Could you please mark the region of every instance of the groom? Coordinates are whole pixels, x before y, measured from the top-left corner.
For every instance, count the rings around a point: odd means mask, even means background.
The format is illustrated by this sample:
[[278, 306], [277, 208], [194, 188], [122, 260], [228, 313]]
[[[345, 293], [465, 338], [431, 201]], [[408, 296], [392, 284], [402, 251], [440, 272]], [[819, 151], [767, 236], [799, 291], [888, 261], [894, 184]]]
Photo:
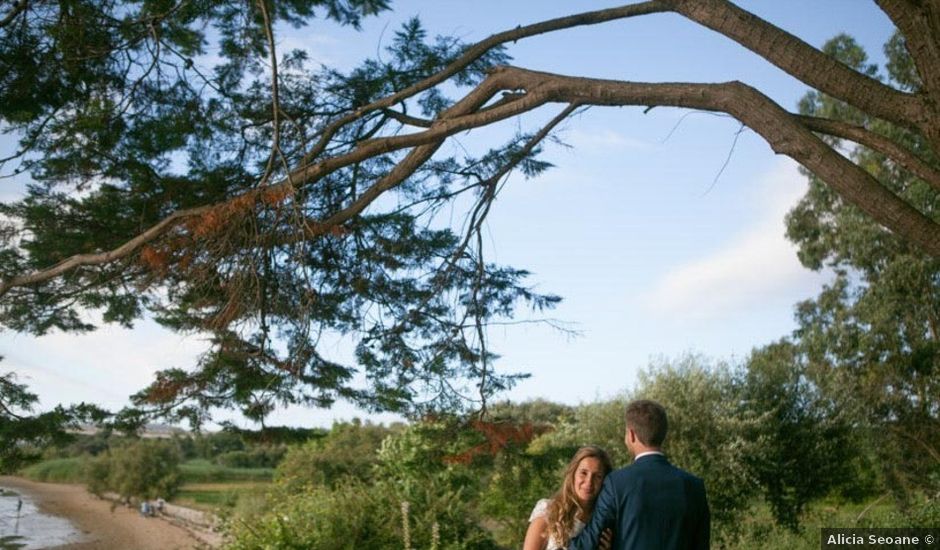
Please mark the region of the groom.
[[660, 450], [667, 433], [666, 411], [660, 404], [647, 400], [632, 401], [627, 407], [625, 443], [634, 458], [633, 465], [616, 471], [607, 476], [596, 502], [591, 520], [583, 531], [569, 542], [569, 550], [592, 550], [597, 548], [602, 531], [608, 527], [615, 531], [611, 550], [634, 550], [657, 549], [667, 550], [708, 549], [710, 542], [710, 518], [704, 484], [702, 480], [670, 464]]

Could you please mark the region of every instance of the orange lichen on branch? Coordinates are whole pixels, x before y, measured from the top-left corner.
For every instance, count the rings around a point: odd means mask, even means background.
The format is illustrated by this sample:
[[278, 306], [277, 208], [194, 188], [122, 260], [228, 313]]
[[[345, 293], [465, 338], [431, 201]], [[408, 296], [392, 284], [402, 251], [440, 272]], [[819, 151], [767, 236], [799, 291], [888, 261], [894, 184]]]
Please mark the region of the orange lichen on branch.
[[250, 192], [233, 198], [212, 208], [198, 216], [185, 222], [185, 226], [194, 238], [203, 238], [218, 233], [224, 228], [231, 226], [233, 221], [254, 210], [257, 200], [264, 193]]
[[169, 253], [165, 250], [159, 250], [146, 244], [141, 250], [139, 257], [141, 263], [150, 270], [160, 272], [165, 271], [169, 263]]
[[179, 397], [180, 393], [189, 385], [189, 381], [166, 377], [161, 373], [157, 373], [157, 380], [150, 385], [143, 393], [143, 401], [149, 404], [161, 404], [171, 402]]

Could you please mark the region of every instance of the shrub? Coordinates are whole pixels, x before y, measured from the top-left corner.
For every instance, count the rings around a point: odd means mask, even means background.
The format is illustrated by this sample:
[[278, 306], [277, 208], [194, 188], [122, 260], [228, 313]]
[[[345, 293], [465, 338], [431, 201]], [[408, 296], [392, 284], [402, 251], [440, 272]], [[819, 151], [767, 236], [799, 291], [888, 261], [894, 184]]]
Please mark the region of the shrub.
[[86, 470], [87, 481], [89, 490], [97, 494], [107, 491], [114, 491], [127, 500], [132, 497], [151, 499], [159, 497], [170, 498], [177, 490], [181, 482], [179, 467], [180, 457], [177, 447], [174, 443], [155, 440], [139, 440], [114, 449], [93, 459]]
[[345, 477], [352, 477], [364, 481], [372, 479], [374, 466], [377, 462], [376, 452], [384, 438], [393, 432], [392, 428], [356, 420], [348, 423], [335, 423], [327, 437], [309, 441], [300, 446], [291, 448], [278, 466], [274, 479], [291, 491], [299, 491], [310, 485], [333, 486]]
[[402, 548], [398, 512], [399, 504], [392, 499], [388, 491], [380, 490], [348, 477], [336, 490], [323, 486], [312, 487], [307, 493], [281, 493], [270, 498], [266, 513], [259, 516], [234, 516], [228, 524], [232, 550], [255, 550], [279, 548], [318, 548], [327, 549]]
[[[467, 451], [487, 442], [483, 434], [458, 418], [442, 418], [433, 421], [417, 422], [386, 438], [378, 453], [377, 475], [397, 502], [409, 502], [412, 520], [411, 532], [415, 547], [430, 547], [433, 525], [438, 524], [441, 548], [464, 549], [484, 549], [497, 547], [491, 535], [481, 527], [481, 519], [477, 506], [485, 478], [492, 470], [492, 456], [474, 454], [468, 455]], [[469, 456], [471, 461], [462, 460]]]

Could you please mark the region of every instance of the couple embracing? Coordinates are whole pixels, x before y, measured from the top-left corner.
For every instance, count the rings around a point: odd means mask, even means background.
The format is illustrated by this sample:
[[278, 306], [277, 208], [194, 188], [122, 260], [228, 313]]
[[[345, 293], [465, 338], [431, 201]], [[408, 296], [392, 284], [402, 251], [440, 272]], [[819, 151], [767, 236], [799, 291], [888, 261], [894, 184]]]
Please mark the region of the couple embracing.
[[539, 501], [531, 515], [523, 550], [654, 550], [708, 549], [710, 539], [710, 518], [704, 484], [702, 480], [670, 464], [661, 451], [668, 427], [665, 409], [658, 403], [647, 400], [637, 400], [627, 405], [625, 443], [635, 460], [632, 465], [612, 472], [612, 464], [606, 452], [598, 447], [582, 447], [575, 455], [567, 467], [561, 489], [553, 498]]

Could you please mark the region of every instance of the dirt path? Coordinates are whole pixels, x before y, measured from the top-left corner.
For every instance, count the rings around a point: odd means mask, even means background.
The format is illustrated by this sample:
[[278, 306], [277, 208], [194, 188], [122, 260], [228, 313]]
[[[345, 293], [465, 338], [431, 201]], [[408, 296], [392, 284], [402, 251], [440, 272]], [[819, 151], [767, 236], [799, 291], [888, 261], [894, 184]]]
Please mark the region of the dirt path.
[[113, 508], [110, 501], [99, 499], [87, 492], [83, 486], [79, 485], [34, 482], [18, 477], [0, 476], [0, 486], [8, 487], [31, 497], [39, 509], [46, 513], [66, 518], [85, 534], [83, 541], [54, 548], [59, 550], [187, 550], [208, 547], [187, 530], [160, 518], [144, 518], [132, 509], [121, 506]]

